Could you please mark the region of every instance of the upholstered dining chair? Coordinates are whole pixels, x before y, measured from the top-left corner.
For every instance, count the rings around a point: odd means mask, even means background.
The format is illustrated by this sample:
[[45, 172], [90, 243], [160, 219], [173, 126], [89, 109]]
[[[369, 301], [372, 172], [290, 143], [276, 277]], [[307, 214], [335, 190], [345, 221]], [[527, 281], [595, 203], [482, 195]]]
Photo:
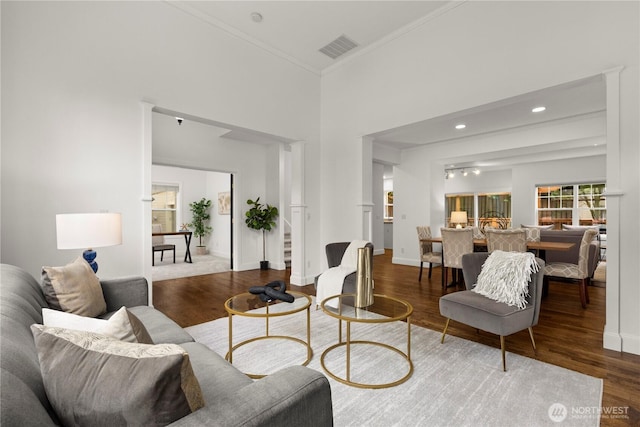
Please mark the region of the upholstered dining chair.
[[579, 291], [582, 308], [586, 308], [586, 306], [589, 302], [588, 286], [590, 283], [589, 260], [589, 252], [592, 241], [596, 238], [598, 231], [594, 229], [586, 229], [583, 236], [580, 244], [579, 253], [578, 264], [559, 262], [551, 262], [546, 265], [544, 271], [544, 287], [548, 289], [548, 282], [550, 277], [569, 279], [579, 282]]
[[462, 256], [462, 267], [466, 286], [466, 290], [445, 295], [439, 299], [440, 314], [447, 318], [440, 343], [444, 343], [448, 327], [451, 320], [466, 324], [477, 329], [492, 333], [500, 336], [500, 341], [503, 371], [506, 371], [505, 342], [505, 337], [525, 329], [528, 329], [533, 348], [536, 349], [532, 327], [538, 324], [542, 293], [544, 261], [538, 258], [534, 259], [538, 266], [538, 273], [532, 273], [528, 285], [528, 294], [523, 308], [497, 301], [472, 290], [476, 285], [485, 262], [491, 254], [486, 252], [476, 252]]
[[488, 252], [490, 253], [496, 250], [520, 252], [527, 252], [527, 244], [526, 233], [524, 229], [509, 229], [505, 230], [493, 229], [486, 229], [485, 234], [487, 241]]
[[427, 261], [429, 270], [428, 277], [430, 280], [432, 273], [433, 264], [442, 265], [442, 252], [434, 252], [432, 242], [424, 241], [432, 238], [430, 227], [428, 226], [416, 226], [419, 241], [420, 259], [419, 281], [421, 281], [423, 268], [423, 263]]
[[468, 253], [474, 253], [473, 232], [472, 228], [464, 228], [460, 229], [454, 228], [441, 228], [443, 259], [443, 280], [442, 282], [443, 290], [446, 289], [448, 278], [448, 268], [452, 268], [452, 275], [455, 281], [459, 281], [457, 272], [462, 268], [462, 256]]
[[[155, 253], [160, 251], [161, 255], [161, 262], [163, 259], [164, 251], [173, 251], [173, 263], [175, 263], [175, 250], [176, 246], [172, 244], [166, 244], [165, 241], [164, 236], [152, 236], [152, 265], [155, 265]], [[152, 224], [152, 233], [162, 233], [162, 224]]]

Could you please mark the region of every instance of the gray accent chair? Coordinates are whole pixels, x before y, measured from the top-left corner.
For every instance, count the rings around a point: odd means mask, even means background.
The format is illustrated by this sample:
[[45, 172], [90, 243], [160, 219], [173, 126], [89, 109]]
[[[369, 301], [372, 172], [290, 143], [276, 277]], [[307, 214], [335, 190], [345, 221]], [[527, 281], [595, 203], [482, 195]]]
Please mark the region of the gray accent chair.
[[505, 337], [528, 328], [534, 351], [536, 347], [532, 329], [538, 322], [541, 302], [543, 282], [544, 261], [538, 258], [536, 260], [539, 266], [539, 272], [532, 274], [529, 284], [529, 294], [526, 307], [523, 309], [498, 302], [477, 293], [471, 291], [475, 285], [484, 263], [490, 254], [485, 252], [465, 254], [462, 258], [462, 268], [466, 286], [466, 290], [445, 295], [440, 298], [439, 302], [440, 312], [447, 319], [440, 342], [444, 343], [445, 336], [451, 319], [500, 336], [503, 371], [506, 371], [505, 348]]
[[[326, 245], [325, 250], [327, 259], [328, 267], [332, 268], [340, 265], [343, 256], [350, 242], [338, 242], [334, 243], [330, 243]], [[356, 285], [357, 277], [355, 272], [345, 277], [342, 290], [342, 293], [356, 293]], [[314, 278], [314, 287], [317, 291], [317, 286], [319, 275]], [[370, 247], [373, 253], [374, 245], [367, 242], [366, 247]], [[372, 264], [373, 266], [373, 259]]]

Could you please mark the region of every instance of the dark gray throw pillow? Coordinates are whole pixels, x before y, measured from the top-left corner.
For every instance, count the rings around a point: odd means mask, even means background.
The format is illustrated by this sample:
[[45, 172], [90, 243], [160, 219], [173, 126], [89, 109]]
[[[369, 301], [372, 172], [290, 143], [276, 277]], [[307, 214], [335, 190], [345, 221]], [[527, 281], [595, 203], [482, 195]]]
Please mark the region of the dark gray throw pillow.
[[45, 389], [50, 402], [64, 426], [99, 426], [132, 425], [160, 426], [169, 424], [204, 406], [201, 388], [193, 372], [188, 355], [180, 346], [173, 344], [162, 344], [154, 345], [125, 342], [97, 333], [36, 325], [31, 325], [38, 354]]

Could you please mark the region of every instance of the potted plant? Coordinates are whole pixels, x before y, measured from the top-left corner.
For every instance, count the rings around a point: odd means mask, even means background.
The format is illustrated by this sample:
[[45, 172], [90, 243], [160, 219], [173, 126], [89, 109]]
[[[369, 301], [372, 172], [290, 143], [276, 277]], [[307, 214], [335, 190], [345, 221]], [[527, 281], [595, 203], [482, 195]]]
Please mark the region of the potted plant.
[[246, 212], [246, 217], [245, 222], [249, 228], [262, 231], [263, 235], [263, 259], [260, 263], [261, 270], [267, 270], [269, 267], [269, 261], [266, 260], [266, 237], [265, 233], [277, 225], [276, 224], [275, 219], [278, 217], [279, 213], [276, 207], [266, 204], [266, 205], [259, 203], [260, 198], [259, 197], [254, 201], [250, 199], [246, 203], [252, 207]]
[[211, 207], [212, 201], [205, 198], [203, 198], [199, 201], [193, 202], [189, 204], [192, 215], [192, 222], [188, 225], [193, 228], [193, 235], [199, 239], [199, 244], [196, 248], [196, 255], [203, 255], [207, 253], [206, 246], [203, 245], [202, 239], [211, 233], [214, 229], [206, 223], [210, 220], [209, 210]]

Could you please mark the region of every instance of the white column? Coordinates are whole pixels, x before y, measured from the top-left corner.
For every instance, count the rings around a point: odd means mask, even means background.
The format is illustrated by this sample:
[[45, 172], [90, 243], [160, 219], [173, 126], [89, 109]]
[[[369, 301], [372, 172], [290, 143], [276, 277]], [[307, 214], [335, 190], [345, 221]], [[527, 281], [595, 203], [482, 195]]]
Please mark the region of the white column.
[[305, 233], [306, 213], [306, 206], [304, 202], [304, 189], [305, 187], [304, 174], [305, 143], [301, 141], [291, 144], [291, 161], [292, 165], [291, 178], [291, 268], [290, 284], [303, 286], [308, 284], [309, 280], [306, 276]]
[[142, 251], [141, 258], [143, 261], [143, 274], [148, 283], [148, 304], [153, 307], [153, 287], [151, 265], [152, 265], [151, 252], [152, 243], [151, 240], [151, 205], [152, 197], [151, 193], [152, 183], [152, 116], [154, 105], [147, 102], [141, 102], [142, 114], [142, 167], [143, 175], [141, 193], [141, 200], [143, 205], [142, 212], [142, 232], [140, 237], [142, 240]]
[[620, 73], [624, 67], [618, 67], [604, 72], [606, 91], [606, 119], [607, 153], [606, 159], [607, 183], [606, 195], [607, 213], [607, 258], [606, 281], [607, 290], [606, 295], [606, 322], [603, 337], [603, 347], [610, 350], [622, 351], [622, 338], [620, 332], [620, 199], [623, 194], [621, 190], [621, 184], [620, 167], [621, 163], [620, 152]]

